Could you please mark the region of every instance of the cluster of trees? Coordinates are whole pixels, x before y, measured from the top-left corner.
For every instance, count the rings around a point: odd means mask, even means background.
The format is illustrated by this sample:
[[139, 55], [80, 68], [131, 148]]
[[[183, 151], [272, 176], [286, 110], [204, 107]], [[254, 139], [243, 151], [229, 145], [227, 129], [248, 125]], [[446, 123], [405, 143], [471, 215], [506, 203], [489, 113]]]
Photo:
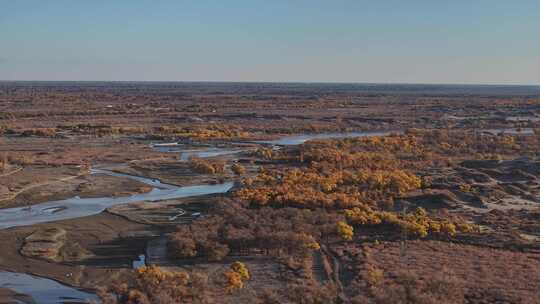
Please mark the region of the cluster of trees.
[[288, 169], [281, 171], [264, 171], [253, 179], [246, 180], [246, 187], [235, 192], [236, 197], [254, 206], [263, 206], [284, 207], [288, 206], [304, 208], [333, 208], [344, 209], [351, 208], [366, 202], [373, 202], [390, 199], [421, 187], [422, 183], [421, 179], [412, 173], [401, 169], [387, 170], [341, 170], [337, 169], [321, 170], [311, 167]]
[[164, 303], [202, 303], [206, 302], [207, 295], [206, 291], [208, 282], [207, 276], [199, 273], [177, 272], [172, 272], [153, 265], [148, 267], [142, 267], [137, 270], [134, 284], [128, 285], [124, 283], [116, 284], [106, 288], [102, 288], [98, 290], [98, 294], [103, 304], [141, 304]]
[[266, 147], [261, 147], [251, 152], [251, 155], [258, 158], [269, 160], [275, 159], [278, 153], [278, 152]]
[[130, 127], [132, 126], [115, 127], [105, 124], [77, 124], [73, 125], [61, 125], [57, 127], [57, 131], [68, 131], [72, 133], [83, 135], [89, 135], [99, 137], [114, 135], [122, 134], [124, 135], [143, 134], [147, 132], [147, 129], [143, 127]]
[[240, 127], [235, 125], [213, 124], [215, 125], [181, 127], [179, 126], [160, 126], [153, 128], [125, 126], [120, 126], [116, 127], [108, 124], [98, 124], [80, 123], [82, 124], [64, 125], [59, 125], [55, 128], [30, 128], [19, 130], [9, 129], [3, 125], [0, 129], [0, 134], [7, 133], [20, 134], [18, 135], [25, 136], [54, 137], [59, 132], [68, 132], [80, 135], [87, 135], [99, 137], [114, 135], [125, 135], [148, 134], [155, 136], [170, 136], [200, 140], [211, 139], [245, 139], [251, 137], [251, 133], [245, 131]]
[[[476, 227], [460, 219], [434, 218], [421, 208], [408, 213], [398, 213], [384, 208], [382, 203], [426, 186], [422, 179], [414, 173], [432, 159], [448, 157], [450, 150], [457, 149], [456, 155], [465, 155], [471, 151], [475, 153], [484, 153], [482, 149], [498, 144], [508, 151], [517, 147], [511, 145], [503, 146], [504, 136], [498, 139], [486, 138], [483, 142], [486, 146], [462, 146], [461, 141], [468, 143], [463, 137], [434, 132], [418, 133], [411, 131], [406, 134], [387, 137], [359, 138], [310, 142], [298, 148], [276, 152], [269, 149], [262, 149], [258, 151], [265, 159], [295, 160], [298, 165], [294, 168], [268, 170], [263, 168], [256, 177], [245, 180], [245, 186], [236, 192], [233, 198], [216, 203], [210, 215], [186, 225], [179, 225], [168, 237], [167, 249], [170, 257], [174, 259], [202, 258], [211, 261], [223, 260], [226, 256], [265, 255], [277, 257], [292, 269], [297, 267], [311, 273], [312, 252], [339, 241], [351, 241], [366, 228], [383, 227], [396, 233], [406, 232], [410, 236], [422, 238], [427, 236], [442, 237], [452, 237], [461, 232], [467, 233], [476, 231]], [[247, 268], [242, 263], [235, 263], [224, 274], [228, 292], [242, 288], [250, 276]], [[198, 172], [211, 173], [222, 172], [224, 167], [220, 162], [218, 169], [212, 162], [195, 158], [191, 162], [192, 168]], [[237, 174], [244, 174], [245, 168], [235, 163], [231, 168]], [[191, 290], [191, 277], [180, 284], [186, 290]], [[144, 295], [150, 299], [143, 287], [139, 287]], [[125, 294], [137, 295], [131, 291]], [[123, 293], [115, 289], [117, 295]]]
[[212, 161], [208, 160], [198, 157], [191, 157], [189, 161], [190, 168], [196, 173], [205, 174], [219, 174], [224, 173], [225, 169], [225, 163], [221, 161]]
[[277, 209], [271, 208], [249, 209], [232, 200], [227, 200], [217, 203], [215, 214], [186, 225], [179, 225], [174, 232], [170, 234], [168, 242], [168, 253], [173, 258], [181, 258], [204, 257], [210, 260], [222, 259], [226, 254], [233, 255], [249, 255], [258, 254], [279, 257], [290, 256], [303, 257], [320, 248], [319, 242], [332, 238], [337, 239], [339, 235], [336, 229], [337, 222], [346, 220], [343, 215], [336, 213], [329, 213], [322, 210], [305, 210], [294, 208], [283, 208]]
[[476, 231], [477, 227], [468, 223], [461, 219], [457, 219], [453, 221], [446, 219], [439, 220], [430, 218], [427, 213], [423, 208], [417, 208], [412, 212], [404, 214], [400, 214], [391, 212], [374, 210], [368, 206], [362, 206], [344, 211], [348, 222], [354, 225], [361, 226], [388, 225], [405, 232], [409, 235], [423, 238], [429, 235], [451, 237], [455, 236], [457, 232], [468, 233]]
[[[225, 199], [216, 203], [211, 211], [211, 216], [205, 217], [186, 225], [180, 225], [176, 227], [176, 231], [170, 234], [167, 247], [169, 255], [174, 259], [187, 259], [196, 258], [206, 260], [214, 260], [218, 256], [212, 253], [212, 248], [223, 247], [230, 257], [260, 255], [275, 257], [283, 266], [283, 276], [293, 279], [301, 278], [298, 284], [290, 287], [295, 290], [294, 295], [295, 301], [302, 298], [301, 293], [305, 296], [318, 298], [323, 295], [319, 291], [323, 290], [318, 284], [310, 285], [309, 289], [305, 285], [312, 281], [313, 269], [312, 259], [314, 251], [320, 250], [322, 245], [333, 241], [339, 241], [343, 238], [337, 228], [339, 222], [345, 222], [345, 216], [337, 212], [328, 212], [322, 209], [276, 208], [265, 207], [256, 209], [248, 208], [239, 201], [231, 199]], [[243, 265], [236, 263], [225, 274], [225, 290], [229, 292], [243, 288], [250, 275], [248, 269]], [[279, 303], [283, 296], [289, 297], [293, 294], [280, 294], [260, 294], [260, 303]], [[309, 301], [306, 303], [317, 303], [317, 301]], [[226, 257], [222, 255], [220, 259]]]
[[297, 162], [298, 156], [290, 152], [293, 151], [285, 151], [282, 149], [275, 149], [267, 147], [260, 147], [250, 152], [250, 156], [269, 161], [292, 162]]
[[233, 263], [230, 267], [230, 269], [225, 272], [224, 275], [227, 281], [227, 285], [226, 289], [228, 292], [232, 292], [237, 289], [243, 289], [245, 281], [250, 279], [249, 271], [245, 264], [237, 261]]
[[425, 150], [425, 156], [430, 157], [436, 156], [441, 157], [476, 158], [488, 159], [506, 155], [512, 156], [517, 153], [522, 154], [534, 154], [540, 147], [540, 143], [537, 136], [514, 136], [506, 134], [498, 135], [485, 134], [481, 132], [464, 130], [423, 130], [413, 129], [401, 136], [406, 136], [419, 138]]
[[179, 225], [176, 232], [169, 234], [167, 245], [169, 257], [175, 259], [182, 259], [200, 256], [204, 257], [210, 261], [218, 261], [223, 259], [230, 251], [229, 246], [223, 242], [219, 234], [219, 228], [224, 220], [215, 216], [213, 217], [208, 217], [203, 220], [195, 222], [189, 225]]
[[296, 149], [288, 149], [277, 152], [266, 148], [254, 152], [262, 158], [284, 161], [293, 160], [302, 166], [292, 169], [262, 170], [257, 177], [246, 180], [244, 188], [236, 192], [236, 197], [254, 206], [266, 206], [281, 207], [288, 206], [304, 208], [329, 208], [348, 209], [361, 204], [375, 205], [381, 202], [391, 202], [393, 198], [402, 196], [413, 190], [428, 186], [423, 179], [414, 173], [422, 170], [429, 166], [447, 165], [456, 160], [475, 158], [498, 158], [502, 155], [516, 155], [516, 153], [527, 153], [540, 147], [535, 137], [493, 136], [471, 131], [432, 131], [408, 130], [405, 134], [377, 137], [363, 137], [340, 139], [310, 141]]
[[353, 239], [354, 233], [354, 228], [343, 221], [341, 221], [337, 223], [337, 231], [341, 238], [347, 241], [351, 241]]
[[328, 140], [312, 141], [303, 145], [301, 155], [306, 162], [322, 162], [337, 163], [346, 167], [354, 167], [356, 163], [363, 167], [362, 163], [367, 162], [376, 163], [375, 168], [379, 166], [384, 167], [396, 161], [403, 167], [415, 168], [429, 161], [452, 158], [493, 158], [499, 155], [510, 155], [531, 153], [540, 148], [540, 143], [535, 136], [492, 135], [474, 131], [464, 130], [429, 130], [409, 129], [404, 134], [378, 137], [362, 137]]
[[17, 129], [0, 128], [0, 134], [4, 133], [15, 134], [25, 137], [55, 137], [61, 132], [68, 132], [73, 134], [100, 137], [120, 134], [125, 135], [142, 134], [147, 133], [147, 129], [140, 127], [114, 127], [110, 125], [102, 124], [75, 124], [73, 125], [59, 125], [54, 128], [29, 128], [17, 130]]
[[232, 170], [234, 174], [239, 175], [244, 175], [246, 172], [246, 168], [242, 165], [238, 163], [234, 163], [231, 167], [231, 171]]
[[[427, 182], [412, 172], [425, 167], [431, 158], [444, 158], [446, 154], [445, 150], [468, 141], [459, 136], [455, 137], [445, 132], [417, 132], [413, 130], [402, 135], [395, 135], [384, 137], [365, 137], [312, 141], [300, 146], [298, 150], [290, 149], [281, 151], [279, 156], [272, 155], [271, 150], [267, 150], [267, 158], [278, 159], [294, 158], [302, 165], [293, 168], [269, 170], [263, 169], [256, 177], [245, 180], [245, 187], [235, 192], [235, 197], [245, 205], [254, 208], [266, 207], [325, 208], [329, 213], [333, 209], [344, 210], [348, 222], [337, 223], [337, 233], [343, 240], [352, 240], [354, 233], [354, 226], [373, 225], [384, 225], [408, 232], [411, 236], [424, 237], [429, 235], [453, 237], [457, 232], [473, 232], [475, 228], [460, 219], [455, 221], [431, 219], [423, 208], [407, 214], [401, 214], [385, 209], [397, 197], [401, 197], [412, 191], [428, 186]], [[484, 143], [506, 141], [504, 137], [495, 140], [491, 137], [482, 138]], [[470, 153], [466, 149], [459, 153]], [[476, 152], [480, 146], [473, 146]], [[476, 136], [472, 133], [466, 136]]]
[[34, 136], [39, 137], [53, 137], [56, 135], [57, 129], [55, 128], [32, 128], [28, 129], [25, 129], [20, 132], [20, 136], [26, 137], [30, 137]]
[[421, 138], [409, 134], [403, 135], [393, 134], [395, 135], [383, 136], [353, 137], [340, 139], [320, 140], [308, 142], [305, 150], [313, 152], [313, 147], [320, 147], [337, 148], [344, 151], [354, 152], [359, 151], [370, 152], [403, 153], [412, 153], [419, 154], [424, 148], [421, 143]]
[[22, 129], [10, 128], [6, 126], [0, 126], [0, 135], [7, 134], [16, 135], [24, 137], [55, 137], [58, 130], [57, 128], [26, 128]]
[[334, 140], [324, 140], [308, 142], [296, 150], [292, 149], [276, 152], [266, 148], [257, 152], [265, 158], [285, 160], [294, 159], [302, 164], [299, 168], [274, 170], [264, 170], [256, 177], [245, 181], [246, 187], [236, 192], [238, 198], [255, 206], [268, 206], [279, 207], [290, 206], [304, 208], [330, 208], [347, 209], [363, 203], [373, 204], [383, 201], [391, 201], [394, 197], [404, 195], [409, 192], [422, 187], [422, 179], [411, 171], [421, 166], [422, 156], [427, 149], [422, 146], [421, 139], [412, 135], [395, 135], [386, 137], [363, 137]]
[[357, 151], [342, 150], [342, 148], [336, 147], [321, 147], [312, 142], [303, 146], [300, 156], [300, 161], [303, 162], [308, 163], [312, 166], [321, 170], [328, 167], [336, 167], [340, 169], [363, 169], [378, 170], [395, 168], [399, 166], [400, 161], [395, 154], [385, 152]]
[[210, 139], [243, 139], [250, 138], [251, 134], [240, 127], [235, 125], [217, 124], [200, 126], [181, 127], [183, 126], [162, 126], [156, 127], [153, 131], [154, 134], [201, 140]]

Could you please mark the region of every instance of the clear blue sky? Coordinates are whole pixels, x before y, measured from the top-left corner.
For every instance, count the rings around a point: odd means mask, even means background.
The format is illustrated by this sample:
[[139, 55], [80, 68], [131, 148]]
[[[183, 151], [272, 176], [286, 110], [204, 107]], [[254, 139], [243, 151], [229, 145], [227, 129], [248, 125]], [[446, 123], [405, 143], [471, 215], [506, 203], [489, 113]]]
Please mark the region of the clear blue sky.
[[451, 1], [427, 0], [342, 0], [290, 0], [150, 1], [124, 0], [110, 1], [0, 0], [0, 80], [122, 80], [301, 81], [440, 83], [473, 83], [540, 84], [540, 0], [455, 0]]

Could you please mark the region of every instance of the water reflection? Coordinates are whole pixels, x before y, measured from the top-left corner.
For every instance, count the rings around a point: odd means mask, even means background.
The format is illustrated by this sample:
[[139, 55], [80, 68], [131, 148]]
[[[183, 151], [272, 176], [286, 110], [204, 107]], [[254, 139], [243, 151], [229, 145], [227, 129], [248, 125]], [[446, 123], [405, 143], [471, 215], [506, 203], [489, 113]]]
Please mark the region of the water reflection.
[[133, 179], [154, 186], [150, 192], [123, 197], [80, 198], [76, 197], [63, 200], [54, 201], [37, 204], [29, 207], [21, 207], [5, 209], [0, 209], [0, 229], [19, 226], [33, 225], [34, 224], [75, 218], [97, 214], [114, 205], [145, 201], [155, 201], [227, 192], [232, 188], [234, 182], [226, 182], [221, 184], [178, 187], [173, 185], [165, 184], [155, 180], [102, 170], [92, 170], [92, 174], [106, 174], [114, 176], [125, 177]]
[[98, 298], [94, 294], [82, 291], [62, 284], [53, 280], [44, 278], [22, 273], [5, 272], [1, 271], [0, 274], [0, 288], [6, 288], [14, 291], [20, 294], [31, 296], [35, 303], [46, 304], [69, 303], [91, 303], [91, 301], [97, 302]]

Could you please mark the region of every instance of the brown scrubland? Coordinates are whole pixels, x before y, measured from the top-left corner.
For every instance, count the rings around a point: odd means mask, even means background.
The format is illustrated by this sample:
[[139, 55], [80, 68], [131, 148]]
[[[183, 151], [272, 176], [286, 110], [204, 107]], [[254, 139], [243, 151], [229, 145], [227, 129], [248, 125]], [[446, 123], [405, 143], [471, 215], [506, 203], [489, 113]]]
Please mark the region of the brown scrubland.
[[[50, 278], [95, 293], [104, 304], [182, 303], [537, 303], [540, 286], [540, 121], [540, 94], [490, 93], [462, 90], [392, 91], [341, 85], [214, 84], [0, 83], [0, 208], [23, 207], [68, 197], [118, 197], [150, 192], [153, 187], [126, 177], [90, 174], [90, 168], [101, 168], [182, 187], [231, 181], [235, 184], [227, 193], [117, 205], [95, 215], [0, 230], [0, 246], [8, 248], [0, 260], [0, 271], [24, 272]], [[384, 131], [384, 135], [315, 139], [296, 145], [274, 145], [264, 142], [286, 136], [353, 131]], [[234, 150], [235, 154], [193, 155], [183, 161], [181, 152]], [[14, 291], [0, 288], [0, 301], [14, 301]], [[134, 270], [130, 264], [144, 253], [145, 265]]]

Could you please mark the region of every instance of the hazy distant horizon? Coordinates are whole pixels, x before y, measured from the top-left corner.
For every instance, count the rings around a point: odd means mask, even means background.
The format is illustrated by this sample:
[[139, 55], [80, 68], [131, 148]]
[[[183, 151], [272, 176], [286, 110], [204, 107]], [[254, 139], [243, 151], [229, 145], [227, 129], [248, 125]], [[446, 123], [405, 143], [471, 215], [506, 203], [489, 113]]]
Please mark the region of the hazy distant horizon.
[[248, 83], [289, 84], [340, 84], [363, 85], [417, 85], [440, 86], [505, 86], [514, 87], [518, 86], [529, 87], [540, 87], [540, 82], [536, 83], [496, 83], [498, 82], [490, 83], [489, 82], [483, 83], [479, 82], [467, 83], [434, 82], [386, 82], [352, 81], [334, 81], [330, 80], [326, 81], [318, 81], [286, 80], [278, 81], [280, 80], [132, 80], [106, 79], [102, 80], [88, 79], [69, 79], [71, 80], [59, 79], [4, 79], [0, 78], [0, 82], [40, 82], [44, 83], [48, 82], [53, 83], [69, 82], [92, 83], [175, 83]]
[[312, 84], [359, 85], [369, 85], [380, 86], [384, 85], [407, 86], [471, 86], [500, 87], [540, 87], [540, 83], [536, 84], [520, 83], [440, 83], [418, 82], [365, 82], [343, 81], [269, 81], [245, 80], [247, 81], [239, 80], [46, 80], [42, 79], [30, 80], [13, 79], [15, 80], [5, 79], [0, 79], [0, 83], [11, 83], [15, 82], [28, 83], [36, 82], [34, 83], [150, 83], [197, 83], [202, 84], [207, 83], [228, 84], [226, 83], [235, 84], [304, 84], [308, 85]]
[[499, 85], [487, 84], [434, 84], [362, 83], [328, 82], [266, 82], [198, 81], [0, 81], [0, 87], [4, 86], [66, 88], [87, 89], [93, 90], [99, 88], [109, 89], [113, 91], [120, 90], [127, 87], [134, 87], [138, 89], [154, 91], [158, 90], [166, 94], [172, 90], [194, 94], [216, 93], [221, 94], [260, 94], [262, 89], [266, 94], [287, 95], [293, 92], [311, 96], [315, 95], [332, 93], [361, 95], [366, 94], [382, 94], [419, 95], [426, 96], [430, 95], [447, 96], [467, 95], [474, 96], [524, 96], [540, 98], [540, 85], [511, 85], [505, 84]]

